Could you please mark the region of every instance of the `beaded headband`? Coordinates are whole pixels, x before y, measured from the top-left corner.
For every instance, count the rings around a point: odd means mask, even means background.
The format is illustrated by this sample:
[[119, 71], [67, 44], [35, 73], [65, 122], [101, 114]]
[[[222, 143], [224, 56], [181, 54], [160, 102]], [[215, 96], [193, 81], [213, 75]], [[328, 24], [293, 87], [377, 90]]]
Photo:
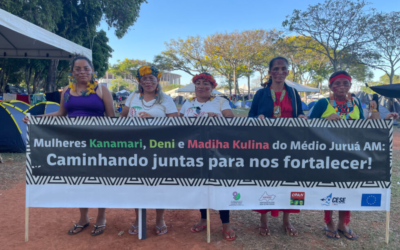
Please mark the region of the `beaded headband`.
[[150, 74], [156, 77], [157, 78], [161, 78], [162, 74], [161, 73], [156, 67], [152, 66], [141, 66], [137, 71], [136, 78], [139, 82], [144, 75]]
[[195, 75], [192, 79], [192, 83], [196, 83], [194, 82], [199, 79], [203, 79], [210, 82], [213, 86], [214, 88], [218, 85], [212, 75], [208, 73], [200, 73], [202, 74]]
[[350, 83], [352, 78], [350, 76], [342, 74], [340, 74], [336, 76], [329, 80], [329, 85], [331, 85], [336, 79], [340, 78], [344, 78], [350, 81]]

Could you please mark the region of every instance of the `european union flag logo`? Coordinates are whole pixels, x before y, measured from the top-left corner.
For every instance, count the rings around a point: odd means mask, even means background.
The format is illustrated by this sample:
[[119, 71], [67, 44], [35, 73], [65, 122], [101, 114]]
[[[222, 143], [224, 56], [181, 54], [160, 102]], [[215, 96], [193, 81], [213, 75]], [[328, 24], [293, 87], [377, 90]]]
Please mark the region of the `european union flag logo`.
[[377, 207], [381, 206], [381, 194], [362, 194], [361, 206], [377, 206]]

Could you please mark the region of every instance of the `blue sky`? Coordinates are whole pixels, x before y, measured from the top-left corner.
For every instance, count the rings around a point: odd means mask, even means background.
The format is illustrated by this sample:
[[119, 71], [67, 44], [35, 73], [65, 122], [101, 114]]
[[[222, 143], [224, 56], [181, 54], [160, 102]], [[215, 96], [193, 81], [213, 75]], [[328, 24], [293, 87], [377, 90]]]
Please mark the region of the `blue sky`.
[[[269, 30], [274, 28], [278, 30], [283, 30], [282, 23], [293, 11], [295, 9], [305, 10], [309, 5], [313, 5], [324, 1], [320, 0], [288, 0], [284, 1], [272, 0], [148, 0], [148, 4], [142, 4], [140, 15], [137, 21], [122, 39], [118, 39], [114, 34], [114, 30], [108, 28], [104, 21], [98, 29], [105, 29], [109, 38], [109, 44], [114, 50], [109, 62], [114, 65], [118, 60], [131, 59], [138, 59], [152, 61], [155, 55], [160, 54], [165, 48], [165, 42], [171, 39], [184, 38], [199, 35], [204, 37], [218, 32], [227, 32], [257, 29], [264, 29]], [[371, 3], [370, 7], [380, 11], [388, 12], [393, 11], [400, 11], [400, 1], [396, 0], [366, 0]], [[182, 75], [181, 83], [186, 84], [190, 82], [192, 76], [180, 71], [174, 72]], [[374, 71], [376, 80], [384, 73], [381, 71]], [[244, 78], [240, 83], [245, 82]]]

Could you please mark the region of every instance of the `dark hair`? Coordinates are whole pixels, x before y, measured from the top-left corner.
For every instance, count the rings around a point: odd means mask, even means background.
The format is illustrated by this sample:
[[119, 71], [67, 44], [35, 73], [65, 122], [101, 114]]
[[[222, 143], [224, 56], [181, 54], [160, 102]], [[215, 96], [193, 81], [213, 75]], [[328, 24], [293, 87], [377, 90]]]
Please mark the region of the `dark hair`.
[[373, 94], [372, 99], [372, 100], [376, 102], [377, 106], [376, 108], [379, 113], [379, 98], [378, 94]]
[[330, 80], [335, 77], [342, 74], [347, 76], [351, 77], [349, 73], [343, 70], [339, 71], [337, 71], [332, 74], [329, 79]]
[[74, 65], [77, 60], [86, 60], [92, 69], [93, 69], [93, 65], [90, 59], [84, 56], [78, 55], [80, 56], [77, 56], [72, 60], [71, 65], [71, 69], [70, 69], [72, 73]]
[[270, 71], [273, 66], [273, 64], [275, 61], [280, 59], [285, 61], [288, 66], [289, 66], [289, 62], [286, 58], [280, 56], [276, 57], [272, 59], [271, 60], [269, 63], [269, 69]]
[[[280, 59], [285, 61], [288, 66], [289, 66], [289, 61], [284, 57], [283, 57], [280, 56], [276, 57], [272, 59], [271, 60], [269, 63], [269, 72], [273, 66], [273, 64], [275, 61]], [[268, 81], [260, 85], [264, 87], [271, 83], [272, 83], [272, 78], [270, 77]]]

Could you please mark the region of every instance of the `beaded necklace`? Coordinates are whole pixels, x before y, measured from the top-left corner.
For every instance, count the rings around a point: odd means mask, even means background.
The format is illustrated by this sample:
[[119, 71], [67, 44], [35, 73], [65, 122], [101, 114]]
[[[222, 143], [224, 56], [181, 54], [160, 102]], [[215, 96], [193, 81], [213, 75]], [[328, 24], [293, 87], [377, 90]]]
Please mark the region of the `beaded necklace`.
[[281, 105], [282, 101], [283, 100], [286, 93], [286, 91], [285, 89], [282, 91], [279, 103], [277, 103], [277, 100], [275, 92], [271, 87], [271, 95], [274, 103], [274, 107], [273, 116], [277, 118], [280, 117], [281, 117], [282, 111]]
[[335, 97], [334, 102], [334, 106], [333, 106], [336, 112], [339, 116], [343, 118], [343, 116], [341, 116], [345, 114], [347, 120], [349, 117], [350, 111], [351, 101], [353, 100], [349, 100], [342, 105], [338, 105]]
[[153, 104], [149, 106], [145, 105], [143, 99], [145, 98], [142, 98], [141, 101], [143, 109], [147, 110], [151, 109], [155, 104], [157, 102], [154, 100]]

